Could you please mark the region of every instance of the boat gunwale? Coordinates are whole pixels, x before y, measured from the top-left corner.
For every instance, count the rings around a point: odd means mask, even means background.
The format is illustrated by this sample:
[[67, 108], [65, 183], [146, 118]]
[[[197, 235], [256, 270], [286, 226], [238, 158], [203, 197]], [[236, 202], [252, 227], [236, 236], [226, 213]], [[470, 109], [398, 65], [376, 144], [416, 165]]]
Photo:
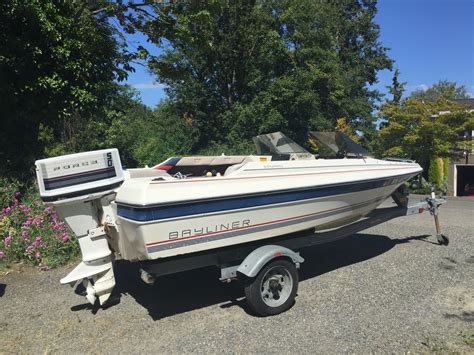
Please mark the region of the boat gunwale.
[[190, 204], [192, 203], [207, 202], [237, 198], [256, 197], [264, 195], [271, 195], [283, 193], [297, 192], [307, 190], [321, 188], [328, 188], [336, 186], [345, 186], [368, 182], [374, 182], [382, 180], [387, 180], [406, 176], [406, 181], [422, 172], [421, 171], [417, 172], [407, 173], [376, 178], [342, 182], [319, 185], [314, 185], [295, 188], [284, 189], [264, 191], [249, 193], [244, 193], [229, 195], [212, 197], [210, 198], [186, 200], [161, 203], [145, 204], [134, 204], [125, 202], [121, 202], [117, 199], [115, 201], [118, 207], [121, 207], [137, 209], [149, 209], [161, 207]]
[[[249, 179], [270, 178], [291, 177], [295, 177], [311, 175], [334, 174], [356, 172], [367, 172], [383, 170], [394, 170], [413, 169], [417, 166], [420, 168], [418, 173], [422, 173], [422, 168], [417, 164], [413, 164], [410, 166], [405, 166], [389, 168], [365, 169], [367, 170], [358, 169], [354, 170], [334, 171], [330, 171], [307, 173], [290, 174], [268, 175], [237, 176], [235, 177], [214, 177], [210, 179], [206, 177], [197, 177], [186, 179], [172, 180], [150, 181], [150, 185], [170, 184], [195, 182], [222, 181], [238, 180]], [[271, 168], [269, 169], [261, 169], [261, 171], [269, 170], [275, 170], [279, 168]], [[317, 166], [311, 168], [318, 169], [322, 168]], [[376, 164], [372, 164], [372, 166], [381, 166]], [[385, 166], [392, 166], [395, 164], [389, 164]], [[252, 171], [250, 170], [240, 170], [243, 171]], [[360, 166], [365, 168], [368, 166]], [[298, 168], [297, 166], [292, 169]]]

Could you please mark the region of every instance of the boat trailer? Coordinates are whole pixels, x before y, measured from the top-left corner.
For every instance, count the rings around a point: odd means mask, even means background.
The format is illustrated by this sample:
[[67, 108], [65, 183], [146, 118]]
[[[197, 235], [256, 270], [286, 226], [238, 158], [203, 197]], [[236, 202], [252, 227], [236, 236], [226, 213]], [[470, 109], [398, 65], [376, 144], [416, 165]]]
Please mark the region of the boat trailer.
[[339, 240], [395, 218], [420, 214], [427, 211], [434, 217], [438, 245], [448, 246], [449, 242], [448, 237], [441, 233], [439, 218], [439, 207], [447, 201], [442, 198], [437, 198], [433, 192], [430, 197], [409, 206], [406, 194], [397, 192], [392, 196], [398, 206], [377, 209], [362, 219], [349, 225], [335, 229], [323, 232], [308, 231], [295, 233], [272, 238], [270, 245], [268, 240], [248, 243], [244, 244], [158, 260], [141, 262], [140, 271], [142, 280], [148, 284], [153, 284], [157, 277], [205, 267], [215, 266], [221, 269], [221, 275], [220, 280], [227, 283], [237, 279], [243, 283], [247, 301], [250, 307], [257, 315], [268, 316], [280, 313], [288, 309], [293, 305], [298, 287], [298, 274], [297, 270], [304, 261], [298, 251], [303, 248]]

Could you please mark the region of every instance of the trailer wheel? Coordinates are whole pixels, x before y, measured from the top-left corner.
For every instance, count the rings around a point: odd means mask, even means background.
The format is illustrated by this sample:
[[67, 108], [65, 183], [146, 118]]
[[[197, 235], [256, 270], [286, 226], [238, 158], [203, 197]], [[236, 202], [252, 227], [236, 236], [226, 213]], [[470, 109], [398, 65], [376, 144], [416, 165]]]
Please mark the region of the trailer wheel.
[[295, 265], [290, 261], [283, 259], [278, 259], [269, 263], [258, 273], [256, 277], [248, 280], [245, 287], [245, 294], [249, 305], [253, 311], [262, 316], [269, 316], [278, 314], [287, 310], [293, 305], [298, 287], [298, 274]]

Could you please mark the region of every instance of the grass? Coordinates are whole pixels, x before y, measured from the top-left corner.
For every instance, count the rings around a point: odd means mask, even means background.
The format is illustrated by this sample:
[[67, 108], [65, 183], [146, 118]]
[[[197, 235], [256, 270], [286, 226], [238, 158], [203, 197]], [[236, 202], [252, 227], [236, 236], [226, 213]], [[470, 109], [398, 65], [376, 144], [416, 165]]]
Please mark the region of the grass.
[[460, 334], [462, 338], [464, 343], [469, 346], [473, 348], [474, 348], [474, 334], [469, 334], [471, 335], [465, 334], [461, 332], [461, 334]]
[[441, 354], [452, 353], [452, 352], [448, 350], [447, 346], [445, 343], [430, 336], [425, 336], [422, 345], [426, 346], [429, 350], [429, 351], [434, 353], [437, 354]]

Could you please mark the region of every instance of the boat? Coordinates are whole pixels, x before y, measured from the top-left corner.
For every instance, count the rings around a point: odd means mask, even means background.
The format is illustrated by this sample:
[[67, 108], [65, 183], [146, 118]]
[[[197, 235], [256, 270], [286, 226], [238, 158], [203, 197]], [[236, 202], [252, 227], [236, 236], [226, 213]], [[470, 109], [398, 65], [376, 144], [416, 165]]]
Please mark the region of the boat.
[[[171, 158], [153, 168], [160, 176], [140, 178], [142, 170], [131, 171], [117, 192], [115, 200], [121, 235], [132, 236], [122, 241], [121, 248], [124, 258], [128, 260], [155, 259], [243, 243], [312, 228], [319, 230], [334, 228], [357, 220], [374, 209], [406, 181], [423, 171], [417, 163], [409, 161], [393, 161], [373, 159], [360, 149], [354, 154], [354, 148], [341, 159], [316, 158], [281, 133], [279, 132], [254, 138], [260, 154], [256, 156], [227, 156]], [[314, 132], [314, 137], [329, 137]], [[343, 151], [338, 147], [336, 153]]]
[[318, 153], [310, 153], [281, 132], [275, 132], [254, 137], [257, 155], [232, 155], [172, 157], [151, 168], [122, 169], [118, 150], [112, 149], [81, 153], [40, 160], [36, 164], [40, 194], [45, 201], [55, 207], [79, 238], [83, 259], [80, 265], [60, 282], [65, 283], [86, 282], [90, 303], [98, 296], [101, 304], [107, 300], [114, 284], [113, 260], [151, 261], [213, 251], [228, 247], [259, 241], [270, 241], [275, 237], [307, 230], [325, 231], [347, 225], [367, 215], [403, 185], [406, 181], [422, 172], [422, 168], [414, 161], [398, 159], [375, 159], [369, 153], [343, 133], [329, 132], [310, 132], [310, 141]]

